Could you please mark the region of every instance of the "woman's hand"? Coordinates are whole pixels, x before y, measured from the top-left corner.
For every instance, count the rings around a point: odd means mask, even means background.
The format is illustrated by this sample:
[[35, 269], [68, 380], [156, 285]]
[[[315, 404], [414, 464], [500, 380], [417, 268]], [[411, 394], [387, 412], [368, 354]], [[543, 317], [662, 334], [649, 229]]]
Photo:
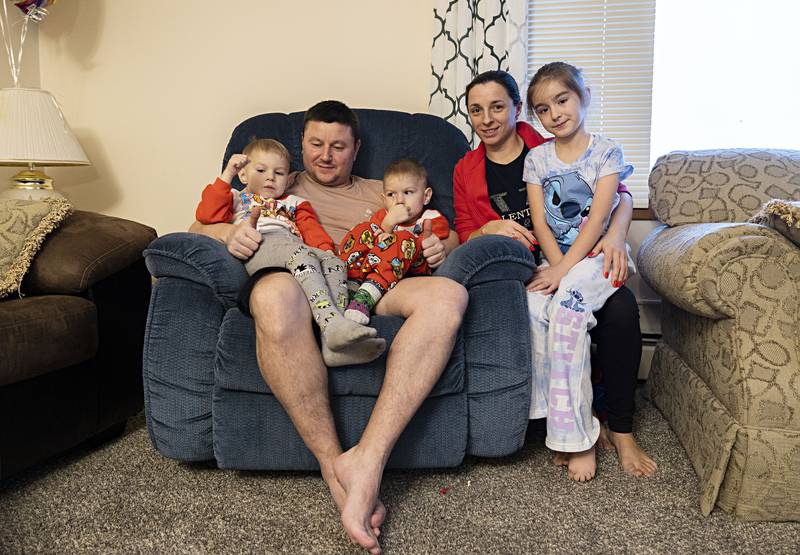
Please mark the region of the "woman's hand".
[[562, 265], [558, 264], [550, 266], [544, 266], [537, 268], [532, 279], [527, 286], [527, 291], [536, 291], [546, 295], [553, 293], [557, 290], [561, 280], [565, 276], [567, 272]]
[[260, 215], [261, 207], [256, 205], [253, 209], [247, 222], [242, 222], [237, 225], [231, 226], [227, 235], [224, 239], [228, 252], [240, 260], [248, 260], [257, 250], [262, 239], [262, 235], [256, 229], [257, 222]]
[[604, 255], [603, 274], [605, 278], [609, 279], [614, 287], [621, 287], [627, 281], [628, 275], [627, 250], [624, 236], [622, 237], [615, 233], [610, 232], [600, 238], [588, 255], [590, 258], [598, 255], [602, 253]]
[[479, 228], [480, 235], [501, 235], [509, 237], [520, 242], [528, 247], [532, 246], [536, 243], [532, 232], [516, 222], [509, 220], [493, 220], [485, 224]]

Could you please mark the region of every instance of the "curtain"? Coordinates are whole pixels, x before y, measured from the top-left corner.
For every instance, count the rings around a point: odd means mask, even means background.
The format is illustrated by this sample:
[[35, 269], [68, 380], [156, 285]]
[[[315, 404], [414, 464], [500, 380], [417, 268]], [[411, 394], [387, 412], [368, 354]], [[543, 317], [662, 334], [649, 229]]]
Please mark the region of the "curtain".
[[522, 92], [527, 79], [527, 32], [526, 28], [527, 0], [435, 0], [433, 13], [434, 19], [431, 71], [431, 90], [429, 102], [429, 113], [440, 116], [457, 126], [474, 145], [478, 142], [470, 126], [466, 109], [464, 91], [468, 83], [476, 76], [484, 71], [501, 69], [509, 72], [517, 81]]

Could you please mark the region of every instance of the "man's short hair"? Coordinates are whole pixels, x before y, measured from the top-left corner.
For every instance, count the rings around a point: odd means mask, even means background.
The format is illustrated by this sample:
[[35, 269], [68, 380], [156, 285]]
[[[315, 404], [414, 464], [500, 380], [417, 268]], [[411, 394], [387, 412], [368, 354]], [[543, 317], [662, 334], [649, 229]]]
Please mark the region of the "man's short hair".
[[292, 159], [290, 154], [284, 145], [278, 141], [273, 139], [264, 139], [252, 138], [242, 151], [242, 153], [248, 156], [253, 152], [256, 151], [267, 153], [271, 152], [281, 156], [290, 164]]
[[407, 175], [420, 180], [427, 186], [427, 171], [420, 163], [415, 160], [409, 158], [405, 158], [391, 162], [385, 169], [383, 177], [384, 181], [390, 176]]
[[356, 143], [360, 140], [360, 127], [358, 118], [354, 112], [346, 105], [340, 101], [332, 100], [326, 100], [318, 103], [309, 108], [305, 113], [303, 127], [304, 133], [308, 123], [314, 121], [326, 123], [338, 123], [349, 127]]

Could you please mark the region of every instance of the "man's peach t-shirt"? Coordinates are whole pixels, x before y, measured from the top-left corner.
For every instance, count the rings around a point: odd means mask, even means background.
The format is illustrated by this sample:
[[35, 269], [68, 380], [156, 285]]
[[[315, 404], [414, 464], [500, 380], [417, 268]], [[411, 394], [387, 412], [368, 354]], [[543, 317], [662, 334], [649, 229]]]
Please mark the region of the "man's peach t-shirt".
[[308, 200], [316, 213], [320, 223], [336, 244], [340, 244], [345, 234], [357, 224], [368, 219], [383, 207], [382, 184], [381, 180], [366, 179], [356, 176], [351, 176], [350, 184], [336, 187], [324, 186], [314, 181], [306, 171], [293, 173], [290, 177], [290, 185], [287, 192]]

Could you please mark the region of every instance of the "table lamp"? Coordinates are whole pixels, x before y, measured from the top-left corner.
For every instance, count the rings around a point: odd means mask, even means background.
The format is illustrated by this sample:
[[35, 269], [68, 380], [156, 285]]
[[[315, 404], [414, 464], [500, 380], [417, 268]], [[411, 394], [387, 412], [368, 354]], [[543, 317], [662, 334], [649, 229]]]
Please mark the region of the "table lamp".
[[53, 189], [53, 180], [35, 166], [59, 166], [90, 165], [89, 160], [67, 123], [59, 106], [52, 94], [45, 90], [24, 88], [0, 88], [0, 166], [23, 166], [28, 168], [13, 176], [11, 187], [0, 192], [0, 198], [37, 199], [43, 197], [65, 197]]

